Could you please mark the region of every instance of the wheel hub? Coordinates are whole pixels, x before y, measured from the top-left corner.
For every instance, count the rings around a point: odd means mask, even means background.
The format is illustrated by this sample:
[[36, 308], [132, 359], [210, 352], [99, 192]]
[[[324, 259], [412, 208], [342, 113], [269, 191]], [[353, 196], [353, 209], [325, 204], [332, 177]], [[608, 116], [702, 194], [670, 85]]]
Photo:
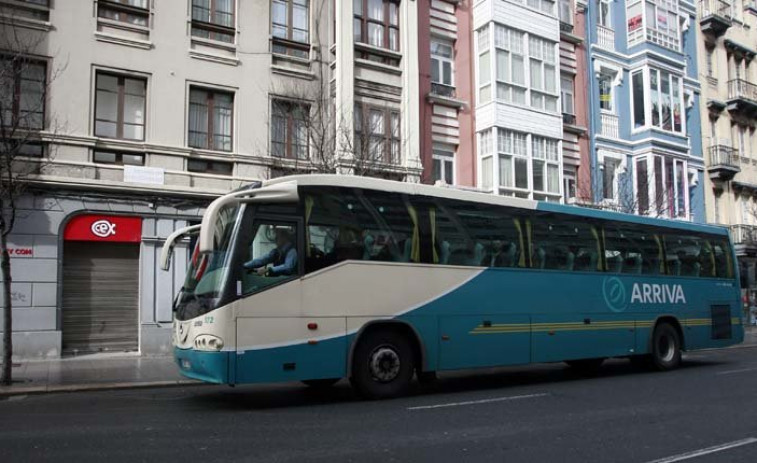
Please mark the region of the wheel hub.
[[374, 350], [369, 359], [369, 367], [371, 374], [375, 380], [386, 383], [392, 381], [399, 375], [401, 363], [399, 356], [395, 350], [390, 346], [381, 346]]

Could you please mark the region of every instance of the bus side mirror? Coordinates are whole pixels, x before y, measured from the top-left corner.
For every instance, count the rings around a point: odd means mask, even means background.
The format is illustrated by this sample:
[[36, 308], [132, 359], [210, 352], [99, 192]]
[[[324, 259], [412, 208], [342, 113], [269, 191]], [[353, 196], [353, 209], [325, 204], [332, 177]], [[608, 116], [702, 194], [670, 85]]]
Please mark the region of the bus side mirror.
[[176, 242], [185, 235], [199, 231], [201, 225], [192, 225], [194, 226], [185, 227], [177, 230], [167, 237], [161, 251], [160, 262], [160, 267], [164, 272], [169, 270], [174, 247]]

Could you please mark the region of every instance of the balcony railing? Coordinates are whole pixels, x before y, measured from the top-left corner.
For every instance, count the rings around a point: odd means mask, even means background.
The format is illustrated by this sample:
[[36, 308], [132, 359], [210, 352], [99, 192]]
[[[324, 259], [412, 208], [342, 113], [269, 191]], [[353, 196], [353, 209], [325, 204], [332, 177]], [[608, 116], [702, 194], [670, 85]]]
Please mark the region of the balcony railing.
[[729, 100], [742, 99], [748, 100], [757, 103], [757, 85], [751, 83], [742, 79], [733, 79], [728, 82], [729, 96]]
[[712, 16], [717, 16], [726, 19], [730, 21], [732, 17], [732, 5], [730, 1], [718, 0], [700, 0], [699, 4], [702, 20]]
[[709, 164], [707, 168], [710, 178], [714, 181], [729, 181], [733, 179], [736, 174], [740, 172], [740, 164], [739, 151], [727, 145], [721, 144], [712, 144], [709, 148]]
[[726, 145], [713, 145], [709, 147], [710, 166], [728, 166], [738, 168], [740, 164], [738, 150]]
[[604, 136], [614, 138], [619, 138], [619, 119], [617, 115], [605, 113], [601, 113], [601, 129], [600, 133]]
[[604, 48], [611, 49], [615, 49], [615, 35], [614, 30], [597, 24], [598, 40], [598, 45]]
[[757, 244], [757, 227], [750, 225], [742, 224], [730, 225], [731, 238], [734, 244], [751, 245]]
[[456, 87], [440, 83], [436, 83], [432, 82], [431, 85], [431, 94], [437, 96], [448, 98], [452, 98], [452, 99], [456, 98]]

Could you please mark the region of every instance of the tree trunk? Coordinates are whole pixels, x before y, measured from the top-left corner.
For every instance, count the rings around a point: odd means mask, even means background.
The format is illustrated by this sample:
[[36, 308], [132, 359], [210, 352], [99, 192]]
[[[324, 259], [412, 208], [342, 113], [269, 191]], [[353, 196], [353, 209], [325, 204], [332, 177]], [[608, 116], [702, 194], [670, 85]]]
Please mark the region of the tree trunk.
[[12, 356], [13, 352], [12, 345], [12, 311], [11, 288], [11, 266], [9, 253], [7, 247], [7, 236], [0, 232], [0, 245], [1, 249], [0, 266], [3, 282], [4, 306], [3, 353], [2, 374], [0, 380], [1, 385], [11, 386], [12, 381]]

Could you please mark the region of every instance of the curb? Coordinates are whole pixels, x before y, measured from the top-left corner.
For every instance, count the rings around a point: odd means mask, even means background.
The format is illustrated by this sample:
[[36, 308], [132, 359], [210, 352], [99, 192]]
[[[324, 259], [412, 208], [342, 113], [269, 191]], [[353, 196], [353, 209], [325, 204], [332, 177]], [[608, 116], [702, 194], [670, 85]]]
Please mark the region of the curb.
[[37, 395], [51, 393], [116, 390], [152, 388], [164, 388], [184, 386], [201, 386], [210, 384], [192, 380], [173, 380], [171, 381], [129, 382], [76, 384], [62, 385], [27, 386], [13, 387], [9, 388], [5, 387], [0, 387], [0, 399], [8, 397], [24, 395]]

